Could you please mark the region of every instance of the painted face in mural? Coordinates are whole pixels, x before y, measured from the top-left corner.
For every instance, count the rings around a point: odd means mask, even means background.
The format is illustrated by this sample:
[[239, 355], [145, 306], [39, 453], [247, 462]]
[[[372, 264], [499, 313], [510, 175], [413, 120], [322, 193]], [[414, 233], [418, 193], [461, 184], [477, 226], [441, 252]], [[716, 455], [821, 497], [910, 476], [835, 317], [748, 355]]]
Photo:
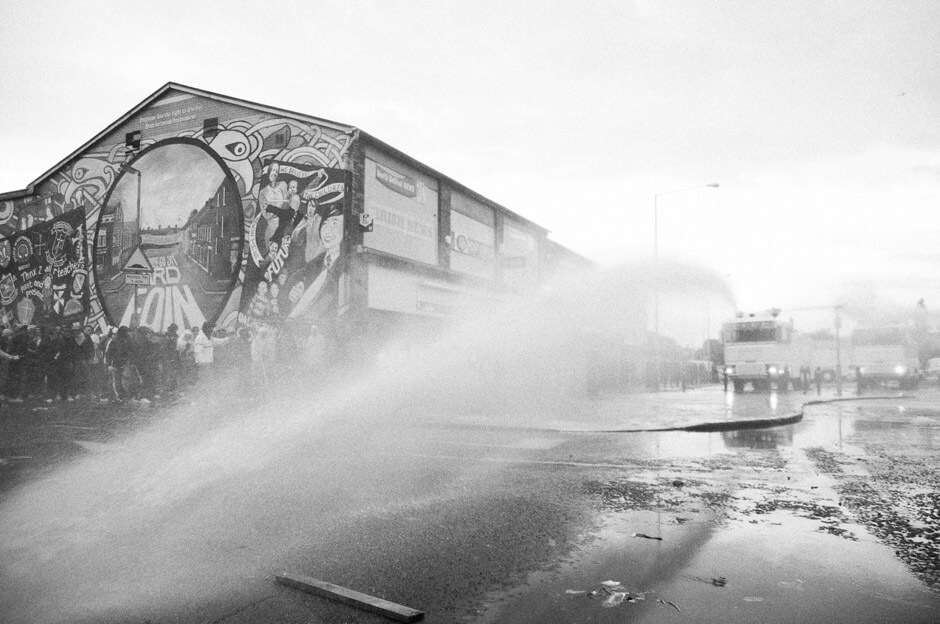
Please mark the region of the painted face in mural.
[[303, 281], [298, 281], [291, 289], [288, 295], [288, 297], [291, 303], [296, 304], [301, 298], [305, 290], [305, 286]]
[[331, 216], [323, 221], [320, 227], [320, 238], [328, 252], [335, 257], [338, 253], [343, 234], [342, 228], [343, 220], [343, 216]]

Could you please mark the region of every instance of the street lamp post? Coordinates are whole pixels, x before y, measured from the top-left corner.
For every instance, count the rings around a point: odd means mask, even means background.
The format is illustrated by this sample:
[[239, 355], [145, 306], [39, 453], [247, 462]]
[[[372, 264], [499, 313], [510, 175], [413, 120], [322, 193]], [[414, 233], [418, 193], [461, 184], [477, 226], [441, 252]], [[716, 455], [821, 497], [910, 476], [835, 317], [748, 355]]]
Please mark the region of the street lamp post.
[[842, 383], [842, 368], [841, 345], [841, 337], [840, 332], [842, 325], [840, 311], [843, 306], [838, 305], [834, 307], [834, 323], [836, 343], [836, 376], [837, 396], [841, 397], [843, 392]]
[[698, 185], [661, 193], [654, 194], [654, 312], [654, 337], [655, 343], [654, 347], [655, 363], [655, 385], [657, 392], [660, 388], [661, 364], [659, 322], [659, 284], [660, 278], [659, 271], [658, 236], [658, 200], [660, 196], [685, 192], [703, 188], [719, 188], [719, 183], [710, 183], [708, 184]]
[[[136, 227], [137, 231], [135, 236], [136, 246], [139, 246], [141, 241], [141, 196], [142, 176], [141, 171], [125, 163], [122, 170], [136, 175], [137, 181], [136, 208]], [[137, 327], [139, 323], [138, 302], [138, 287], [135, 283], [133, 286], [133, 310], [131, 318], [131, 327]]]

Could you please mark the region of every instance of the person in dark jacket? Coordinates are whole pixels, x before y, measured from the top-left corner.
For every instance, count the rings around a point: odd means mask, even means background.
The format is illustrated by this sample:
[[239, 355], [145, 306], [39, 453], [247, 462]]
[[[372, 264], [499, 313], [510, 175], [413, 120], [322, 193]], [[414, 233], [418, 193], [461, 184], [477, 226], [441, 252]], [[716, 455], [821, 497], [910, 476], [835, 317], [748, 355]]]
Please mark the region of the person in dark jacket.
[[32, 383], [33, 393], [38, 397], [51, 401], [51, 395], [55, 388], [55, 381], [50, 379], [53, 372], [58, 347], [54, 330], [47, 327], [41, 327], [35, 335], [35, 339], [32, 345]]
[[18, 359], [9, 362], [6, 393], [12, 402], [22, 402], [27, 392], [26, 382], [27, 378], [26, 374], [28, 362], [27, 357], [29, 353], [29, 341], [28, 330], [26, 326], [22, 326], [14, 330], [7, 344], [7, 352]]
[[0, 369], [3, 373], [0, 377], [0, 395], [6, 396], [8, 389], [8, 383], [10, 376], [10, 367], [20, 358], [9, 352], [11, 342], [14, 333], [12, 329], [6, 328], [0, 337]]
[[92, 331], [90, 327], [83, 329], [80, 324], [75, 323], [72, 328], [72, 334], [71, 339], [74, 343], [73, 372], [73, 392], [77, 397], [82, 395], [95, 396], [95, 385], [93, 379], [93, 362], [95, 355], [95, 346], [92, 341], [91, 336]]
[[53, 399], [66, 400], [70, 401], [74, 400], [72, 394], [74, 362], [77, 349], [74, 340], [60, 325], [54, 329], [51, 336], [51, 356], [47, 370], [47, 382], [49, 389], [49, 396], [47, 402]]
[[160, 345], [159, 345], [161, 365], [163, 372], [163, 392], [175, 392], [179, 386], [181, 368], [181, 363], [180, 354], [177, 347], [180, 337], [178, 333], [178, 326], [174, 323], [169, 326], [164, 336], [161, 336]]
[[132, 340], [133, 348], [131, 354], [131, 360], [140, 377], [140, 388], [139, 393], [141, 400], [148, 402], [154, 399], [158, 394], [157, 385], [159, 376], [160, 356], [160, 351], [157, 338], [152, 329], [146, 326], [140, 326], [136, 330]]

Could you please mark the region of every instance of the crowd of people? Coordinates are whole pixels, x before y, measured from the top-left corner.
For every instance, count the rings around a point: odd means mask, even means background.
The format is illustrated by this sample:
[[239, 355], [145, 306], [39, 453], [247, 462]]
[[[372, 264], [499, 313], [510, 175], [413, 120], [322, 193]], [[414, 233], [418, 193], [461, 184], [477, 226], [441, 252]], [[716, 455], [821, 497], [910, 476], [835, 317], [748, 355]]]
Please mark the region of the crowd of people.
[[319, 368], [331, 352], [324, 336], [314, 327], [281, 327], [259, 324], [232, 332], [217, 330], [211, 322], [181, 332], [174, 323], [164, 332], [156, 332], [149, 327], [109, 327], [103, 330], [81, 325], [50, 327], [24, 326], [4, 329], [0, 335], [0, 400], [18, 403], [26, 400], [69, 401], [80, 399], [151, 402], [155, 399], [182, 393], [199, 381], [209, 386], [230, 378], [244, 386], [261, 381], [266, 384], [287, 382], [289, 372], [298, 367]]
[[166, 332], [156, 332], [148, 327], [109, 327], [103, 331], [76, 323], [70, 327], [21, 327], [4, 329], [0, 338], [0, 398], [17, 403], [25, 400], [68, 401], [84, 398], [105, 401], [151, 401], [161, 396], [183, 391], [202, 376], [211, 376], [226, 361], [233, 364], [237, 359], [250, 360], [251, 336], [247, 330], [231, 335], [216, 331], [210, 322], [181, 333], [176, 325], [170, 325]]

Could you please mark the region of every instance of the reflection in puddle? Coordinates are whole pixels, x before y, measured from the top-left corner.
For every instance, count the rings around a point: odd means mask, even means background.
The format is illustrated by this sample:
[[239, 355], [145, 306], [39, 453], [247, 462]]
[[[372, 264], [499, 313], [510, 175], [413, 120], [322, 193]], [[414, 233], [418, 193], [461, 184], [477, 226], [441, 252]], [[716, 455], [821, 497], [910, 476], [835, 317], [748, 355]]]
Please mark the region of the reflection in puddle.
[[756, 429], [721, 432], [722, 440], [726, 448], [774, 449], [780, 446], [789, 446], [793, 444], [794, 425], [781, 427], [762, 429]]
[[[856, 435], [869, 431], [904, 448], [935, 449], [940, 431], [940, 411], [912, 400], [891, 402], [840, 402], [807, 406], [803, 421], [787, 426], [717, 432], [668, 431], [591, 437], [593, 448], [631, 458], [656, 461], [640, 464], [640, 470], [602, 482], [605, 497], [601, 525], [567, 563], [552, 573], [534, 573], [526, 587], [480, 620], [488, 624], [558, 621], [571, 622], [790, 622], [795, 621], [858, 622], [888, 621], [906, 623], [934, 621], [940, 601], [895, 555], [895, 547], [880, 543], [844, 504], [832, 478], [820, 472], [813, 453], [823, 457], [837, 449], [845, 456], [863, 453], [855, 447]], [[721, 403], [727, 420], [799, 410], [801, 397], [727, 396]], [[850, 465], [839, 461], [838, 472], [854, 470]], [[612, 583], [613, 593], [606, 591], [604, 582]]]
[[748, 395], [740, 396], [729, 394], [725, 402], [725, 414], [727, 422], [773, 418], [803, 411], [805, 415], [803, 420], [793, 425], [703, 433], [682, 431], [650, 433], [656, 437], [657, 458], [694, 458], [746, 449], [767, 450], [789, 447], [799, 448], [828, 447], [844, 450], [856, 432], [877, 431], [908, 442], [929, 447], [940, 441], [940, 411], [892, 402], [882, 404], [872, 403], [838, 403], [811, 405], [804, 407], [800, 404], [801, 397]]
[[[940, 606], [940, 599], [928, 591], [893, 557], [892, 550], [867, 537], [861, 542], [834, 538], [817, 530], [818, 521], [779, 511], [764, 515], [760, 522], [738, 520], [723, 526], [702, 522], [678, 525], [663, 522], [662, 514], [639, 512], [611, 515], [589, 543], [569, 563], [552, 573], [539, 572], [530, 577], [527, 589], [487, 613], [480, 624], [555, 622], [577, 623], [691, 621], [703, 623], [824, 621], [829, 622], [864, 622], [887, 621], [909, 623], [928, 621]], [[631, 538], [631, 530], [644, 528], [662, 531], [663, 541], [650, 542]], [[625, 597], [643, 596], [643, 600], [620, 600], [613, 606], [603, 583], [615, 583]]]

